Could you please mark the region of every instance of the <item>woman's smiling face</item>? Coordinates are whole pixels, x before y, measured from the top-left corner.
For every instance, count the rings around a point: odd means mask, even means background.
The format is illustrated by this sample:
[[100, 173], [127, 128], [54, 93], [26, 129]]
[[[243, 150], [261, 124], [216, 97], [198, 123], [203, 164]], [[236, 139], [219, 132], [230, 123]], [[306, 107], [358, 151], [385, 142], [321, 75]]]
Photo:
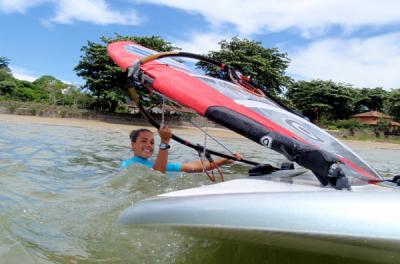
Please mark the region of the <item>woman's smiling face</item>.
[[152, 132], [148, 131], [144, 131], [140, 132], [135, 142], [131, 142], [131, 146], [133, 151], [135, 155], [144, 158], [149, 158], [153, 155], [154, 149], [154, 136]]

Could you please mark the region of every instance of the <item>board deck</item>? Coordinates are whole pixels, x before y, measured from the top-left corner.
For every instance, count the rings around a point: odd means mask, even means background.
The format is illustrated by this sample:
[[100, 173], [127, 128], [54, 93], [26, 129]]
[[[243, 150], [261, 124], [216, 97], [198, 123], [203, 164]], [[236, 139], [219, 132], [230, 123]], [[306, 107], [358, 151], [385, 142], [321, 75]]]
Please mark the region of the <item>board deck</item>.
[[397, 263], [400, 259], [400, 230], [398, 226], [400, 215], [396, 209], [400, 201], [400, 197], [395, 189], [369, 185], [354, 187], [353, 191], [337, 191], [331, 188], [322, 188], [314, 184], [314, 186], [267, 180], [261, 177], [234, 180], [227, 182], [163, 194], [141, 202], [125, 210], [118, 219], [120, 224], [138, 227], [155, 228], [170, 228], [197, 236], [239, 241], [277, 247], [342, 256], [350, 253], [356, 259], [383, 258], [382, 263]]

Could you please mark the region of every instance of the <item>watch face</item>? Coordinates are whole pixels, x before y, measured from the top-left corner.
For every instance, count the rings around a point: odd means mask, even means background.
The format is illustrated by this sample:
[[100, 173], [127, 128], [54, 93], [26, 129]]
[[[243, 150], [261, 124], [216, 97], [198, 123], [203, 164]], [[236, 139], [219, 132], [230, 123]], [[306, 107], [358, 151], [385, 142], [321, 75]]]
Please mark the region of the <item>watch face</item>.
[[165, 150], [170, 148], [170, 145], [169, 144], [161, 143], [159, 146], [160, 149]]

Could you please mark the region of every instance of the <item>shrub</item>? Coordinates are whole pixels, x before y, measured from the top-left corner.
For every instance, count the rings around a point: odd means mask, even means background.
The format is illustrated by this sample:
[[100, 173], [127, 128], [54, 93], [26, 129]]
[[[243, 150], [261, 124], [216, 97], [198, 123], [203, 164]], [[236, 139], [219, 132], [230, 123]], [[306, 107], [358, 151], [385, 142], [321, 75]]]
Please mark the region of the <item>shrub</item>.
[[37, 110], [36, 108], [32, 108], [30, 109], [30, 113], [32, 116], [36, 116]]
[[339, 128], [335, 125], [329, 125], [325, 127], [327, 130], [336, 130]]
[[67, 117], [67, 111], [63, 109], [63, 110], [60, 111], [60, 116], [63, 118]]
[[120, 105], [116, 108], [115, 112], [118, 113], [127, 113], [129, 112], [127, 107], [122, 105]]
[[359, 130], [365, 127], [365, 125], [355, 119], [349, 119], [345, 120], [337, 120], [336, 122], [336, 126], [339, 128], [348, 129], [351, 136], [354, 136], [355, 132], [355, 130]]
[[15, 113], [16, 109], [18, 108], [17, 104], [13, 103], [10, 103], [7, 107], [7, 111], [10, 113]]

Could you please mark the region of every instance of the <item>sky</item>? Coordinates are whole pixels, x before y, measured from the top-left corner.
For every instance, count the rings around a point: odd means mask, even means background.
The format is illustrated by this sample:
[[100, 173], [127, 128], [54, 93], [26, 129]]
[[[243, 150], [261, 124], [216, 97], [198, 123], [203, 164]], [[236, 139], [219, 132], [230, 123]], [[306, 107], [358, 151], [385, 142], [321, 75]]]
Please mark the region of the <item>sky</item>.
[[211, 50], [219, 50], [218, 42], [224, 39], [228, 40], [235, 36], [261, 42], [265, 48], [275, 48], [287, 54], [291, 61], [286, 73], [296, 80], [322, 79], [350, 84], [360, 88], [382, 87], [387, 90], [400, 87], [400, 1], [396, 0], [248, 0], [244, 1], [232, 0], [101, 0], [0, 0], [0, 57], [7, 57], [10, 61], [10, 67], [15, 77], [31, 81], [43, 75], [51, 75], [65, 82], [79, 85], [85, 82], [77, 76], [73, 70], [83, 54], [80, 49], [90, 41], [100, 43], [100, 36], [113, 37], [115, 33], [132, 36], [159, 36], [185, 51], [204, 54]]

